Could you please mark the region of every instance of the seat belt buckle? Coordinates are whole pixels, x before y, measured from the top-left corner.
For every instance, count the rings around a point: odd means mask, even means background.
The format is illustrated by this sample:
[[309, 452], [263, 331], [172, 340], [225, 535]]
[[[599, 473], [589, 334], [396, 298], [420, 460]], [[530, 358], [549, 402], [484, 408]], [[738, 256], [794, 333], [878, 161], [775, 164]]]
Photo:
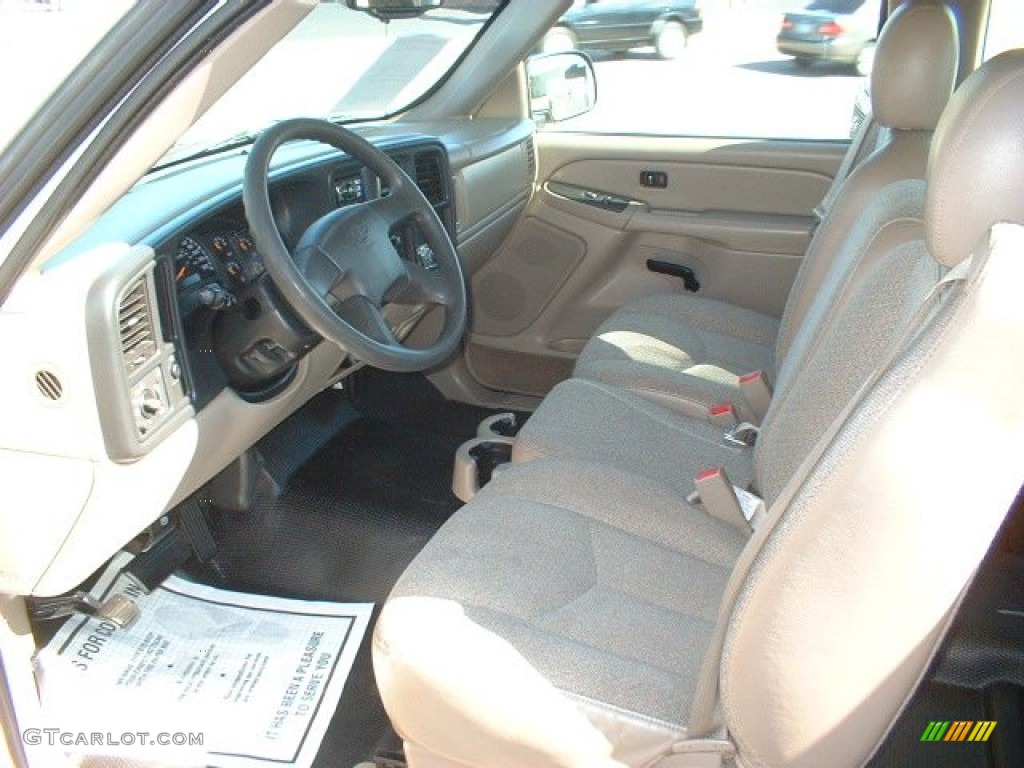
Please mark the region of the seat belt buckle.
[[699, 502], [710, 515], [744, 530], [753, 530], [763, 516], [764, 502], [754, 494], [733, 485], [730, 481], [724, 468], [713, 468], [701, 472], [695, 479], [696, 492], [693, 499]]
[[772, 391], [764, 371], [756, 371], [740, 377], [739, 384], [744, 401], [753, 414], [758, 425], [762, 422], [770, 406], [772, 395]]
[[709, 409], [709, 423], [725, 430], [731, 430], [737, 425], [739, 421], [732, 403], [725, 402], [714, 405]]

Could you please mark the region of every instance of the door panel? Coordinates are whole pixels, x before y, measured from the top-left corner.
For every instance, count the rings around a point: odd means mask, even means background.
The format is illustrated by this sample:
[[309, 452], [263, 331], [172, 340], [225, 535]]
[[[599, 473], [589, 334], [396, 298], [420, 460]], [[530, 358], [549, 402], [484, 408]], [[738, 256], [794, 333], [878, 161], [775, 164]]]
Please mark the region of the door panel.
[[[482, 384], [497, 389], [539, 396], [570, 372], [576, 355], [599, 324], [621, 305], [650, 294], [686, 292], [681, 279], [648, 271], [647, 260], [654, 259], [690, 266], [700, 284], [699, 295], [779, 316], [811, 235], [814, 206], [821, 201], [847, 147], [843, 142], [758, 141], [541, 133], [537, 135], [538, 189], [526, 212], [498, 252], [472, 276], [473, 318], [466, 362]], [[645, 186], [640, 179], [645, 172], [664, 173], [668, 184], [664, 189]]]

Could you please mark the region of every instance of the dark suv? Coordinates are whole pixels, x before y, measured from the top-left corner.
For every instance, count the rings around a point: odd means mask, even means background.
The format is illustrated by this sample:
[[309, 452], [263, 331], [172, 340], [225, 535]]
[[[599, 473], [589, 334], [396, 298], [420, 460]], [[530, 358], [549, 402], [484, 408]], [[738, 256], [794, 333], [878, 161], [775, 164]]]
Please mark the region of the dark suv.
[[665, 0], [648, 2], [643, 0], [580, 0], [549, 30], [542, 43], [542, 51], [549, 52], [576, 49], [623, 51], [644, 46], [653, 46], [660, 58], [671, 59], [680, 55], [685, 47], [689, 36], [700, 31], [704, 25], [696, 0]]

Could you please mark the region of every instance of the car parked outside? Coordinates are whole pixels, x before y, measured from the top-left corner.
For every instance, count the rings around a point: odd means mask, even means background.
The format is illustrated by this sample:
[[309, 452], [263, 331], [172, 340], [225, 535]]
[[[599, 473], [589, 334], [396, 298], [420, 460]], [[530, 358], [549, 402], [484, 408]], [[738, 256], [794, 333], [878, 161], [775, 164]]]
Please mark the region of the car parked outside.
[[877, 4], [863, 0], [813, 0], [804, 10], [787, 12], [784, 16], [777, 39], [777, 49], [783, 54], [794, 57], [797, 66], [808, 67], [819, 61], [838, 62], [851, 66], [861, 75], [869, 75], [872, 65], [879, 23]]
[[679, 56], [687, 46], [688, 38], [703, 29], [703, 19], [696, 0], [580, 0], [560, 18], [543, 39], [541, 46], [544, 53], [576, 49], [620, 52], [652, 45], [660, 58], [673, 59]]

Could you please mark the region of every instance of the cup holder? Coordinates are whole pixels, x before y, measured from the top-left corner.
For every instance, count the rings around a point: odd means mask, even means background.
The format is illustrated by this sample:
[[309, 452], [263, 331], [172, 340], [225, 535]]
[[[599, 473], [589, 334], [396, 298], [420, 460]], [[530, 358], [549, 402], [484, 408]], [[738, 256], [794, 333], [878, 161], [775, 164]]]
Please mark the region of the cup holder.
[[518, 434], [521, 424], [515, 413], [507, 412], [493, 415], [480, 422], [476, 435], [481, 438], [513, 438]]
[[512, 447], [510, 443], [487, 440], [476, 445], [470, 449], [469, 454], [476, 464], [477, 472], [477, 478], [481, 487], [491, 480], [497, 467], [502, 464], [508, 463], [511, 459]]
[[514, 441], [512, 437], [494, 436], [475, 438], [464, 443], [456, 452], [453, 471], [452, 489], [455, 496], [464, 502], [471, 500], [481, 488], [489, 482], [497, 472], [510, 462]]

